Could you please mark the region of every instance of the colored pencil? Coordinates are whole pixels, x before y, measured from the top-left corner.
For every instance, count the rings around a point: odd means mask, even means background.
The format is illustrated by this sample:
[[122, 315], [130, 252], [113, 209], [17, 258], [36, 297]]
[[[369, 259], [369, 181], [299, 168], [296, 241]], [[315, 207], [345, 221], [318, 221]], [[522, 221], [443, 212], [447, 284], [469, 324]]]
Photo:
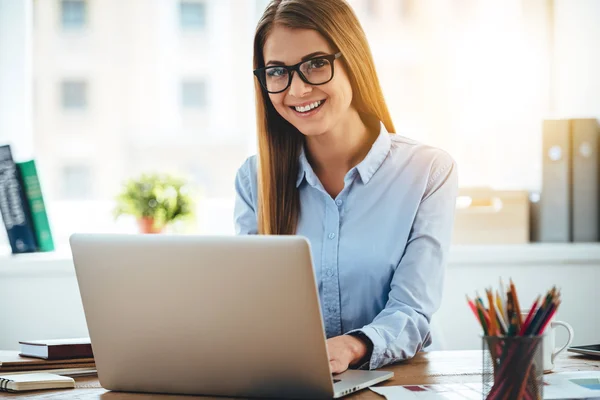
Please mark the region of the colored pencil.
[[485, 316], [485, 310], [484, 310], [482, 305], [478, 302], [476, 304], [479, 316], [482, 321], [482, 327], [484, 331], [485, 336], [489, 336], [488, 322]]
[[557, 309], [561, 302], [559, 299], [554, 305], [554, 306], [545, 322], [543, 324], [538, 334], [541, 335], [543, 334], [547, 326], [550, 322], [554, 316], [557, 310]]
[[522, 325], [521, 311], [515, 286], [511, 278], [510, 280], [510, 285], [511, 291], [513, 298], [515, 310], [515, 312], [517, 316], [517, 328], [520, 329]]
[[503, 301], [505, 304], [507, 300], [506, 295], [507, 292], [506, 292], [504, 283], [501, 277], [500, 279], [500, 292], [503, 297]]
[[528, 314], [525, 321], [524, 322], [519, 333], [520, 336], [524, 335], [531, 321], [537, 310], [537, 308], [540, 298], [539, 294], [538, 296], [532, 305]]
[[555, 289], [553, 287], [547, 294], [543, 304], [539, 307], [536, 313], [531, 322], [526, 330], [525, 335], [535, 335], [535, 333], [539, 327], [543, 318], [551, 304], [554, 296]]
[[489, 307], [490, 325], [490, 336], [494, 336], [498, 335], [497, 321], [496, 314], [494, 310], [494, 305], [493, 296], [491, 290], [487, 289], [486, 290], [486, 294], [490, 308]]
[[512, 297], [511, 292], [507, 292], [507, 302], [506, 307], [508, 319], [507, 320], [509, 327], [508, 331], [511, 332], [510, 325], [512, 325], [514, 313], [514, 305]]
[[501, 313], [496, 304], [494, 304], [494, 308], [496, 313], [499, 324], [500, 330], [502, 335], [505, 335], [508, 331], [507, 324], [504, 320], [504, 318]]
[[473, 302], [467, 295], [466, 297], [467, 301], [475, 317], [479, 322], [482, 327], [485, 325], [485, 320], [483, 316], [484, 315], [480, 315], [478, 310], [474, 303]]
[[505, 308], [503, 300], [503, 298], [500, 294], [498, 290], [496, 290], [496, 303], [500, 312], [502, 316], [504, 321], [507, 321], [507, 316], [505, 312]]

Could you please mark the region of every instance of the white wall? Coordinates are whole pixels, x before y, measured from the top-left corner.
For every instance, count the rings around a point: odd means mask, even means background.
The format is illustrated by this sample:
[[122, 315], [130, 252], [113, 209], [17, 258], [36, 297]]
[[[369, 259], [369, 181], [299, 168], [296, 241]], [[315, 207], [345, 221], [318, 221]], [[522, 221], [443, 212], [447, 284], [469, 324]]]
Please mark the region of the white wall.
[[[481, 332], [465, 301], [465, 294], [473, 295], [476, 289], [482, 294], [484, 288], [493, 285], [497, 288], [500, 275], [507, 281], [511, 276], [515, 283], [524, 309], [529, 307], [536, 295], [543, 293], [555, 284], [561, 288], [563, 300], [557, 319], [568, 321], [575, 330], [575, 344], [600, 343], [600, 311], [597, 307], [600, 302], [597, 286], [600, 281], [600, 244], [580, 245], [552, 245], [545, 245], [453, 247], [447, 272], [442, 308], [434, 317], [435, 349], [479, 349]], [[87, 329], [72, 264], [68, 257], [37, 254], [17, 257], [0, 257], [0, 302], [3, 306], [0, 328], [0, 349], [17, 349], [19, 340], [74, 337], [87, 336]], [[558, 343], [562, 343], [563, 335], [557, 335]]]
[[32, 55], [31, 38], [32, 34], [31, 23], [32, 9], [30, 0], [0, 0], [0, 145], [8, 143], [14, 145], [12, 150], [16, 158], [23, 159], [30, 156], [33, 148], [32, 139], [32, 67], [31, 63]]
[[[458, 266], [449, 269], [445, 286], [444, 301], [439, 313], [433, 317], [439, 319], [435, 323], [443, 329], [443, 337], [448, 349], [480, 349], [479, 335], [481, 331], [473, 315], [466, 305], [465, 294], [473, 299], [476, 289], [484, 295], [484, 288], [491, 286], [498, 287], [498, 277], [503, 276], [505, 283], [511, 276], [515, 283], [523, 309], [529, 308], [537, 295], [544, 293], [555, 284], [561, 289], [563, 301], [556, 316], [556, 320], [564, 320], [573, 326], [575, 333], [574, 344], [587, 344], [600, 343], [600, 311], [597, 307], [600, 297], [597, 285], [600, 280], [600, 263], [589, 264], [585, 263], [565, 265], [547, 263], [538, 265], [480, 265]], [[557, 345], [565, 342], [566, 338], [563, 330], [557, 330]]]
[[88, 336], [86, 325], [76, 280], [71, 261], [64, 259], [40, 262], [28, 256], [11, 258], [7, 257], [0, 261], [0, 302], [3, 306], [0, 328], [0, 349], [18, 349], [18, 341], [39, 338], [56, 338], [83, 337]]

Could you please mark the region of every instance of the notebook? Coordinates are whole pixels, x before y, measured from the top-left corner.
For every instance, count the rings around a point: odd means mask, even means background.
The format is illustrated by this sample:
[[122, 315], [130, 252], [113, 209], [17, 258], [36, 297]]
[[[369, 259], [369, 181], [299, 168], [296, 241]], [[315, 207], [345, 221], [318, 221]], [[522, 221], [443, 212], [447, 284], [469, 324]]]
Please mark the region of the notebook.
[[21, 355], [31, 357], [36, 357], [44, 359], [53, 360], [79, 358], [89, 358], [93, 357], [91, 342], [89, 338], [73, 338], [71, 339], [39, 340], [27, 341], [20, 341], [21, 347]]
[[32, 373], [30, 374], [0, 375], [0, 391], [15, 392], [22, 391], [48, 389], [69, 388], [75, 388], [74, 379], [68, 377], [46, 373]]

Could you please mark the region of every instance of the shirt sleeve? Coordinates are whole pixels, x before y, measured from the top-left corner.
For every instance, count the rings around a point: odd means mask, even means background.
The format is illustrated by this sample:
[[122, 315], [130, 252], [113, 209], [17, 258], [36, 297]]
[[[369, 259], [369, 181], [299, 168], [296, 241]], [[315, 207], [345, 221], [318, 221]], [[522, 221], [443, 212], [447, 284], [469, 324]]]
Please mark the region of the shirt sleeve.
[[239, 235], [258, 234], [257, 224], [256, 201], [255, 191], [252, 184], [257, 179], [253, 179], [256, 169], [252, 167], [255, 162], [254, 157], [250, 157], [246, 161], [239, 169], [236, 175], [235, 184], [236, 196], [234, 208], [234, 217], [235, 233]]
[[411, 358], [423, 348], [431, 343], [430, 328], [429, 324], [433, 313], [439, 309], [441, 302], [446, 259], [450, 246], [458, 187], [456, 163], [447, 155], [434, 161], [425, 191], [418, 209], [403, 256], [392, 278], [389, 297], [385, 307], [375, 318], [373, 322], [355, 331], [361, 331], [373, 342], [373, 348], [368, 368], [376, 369], [388, 364]]

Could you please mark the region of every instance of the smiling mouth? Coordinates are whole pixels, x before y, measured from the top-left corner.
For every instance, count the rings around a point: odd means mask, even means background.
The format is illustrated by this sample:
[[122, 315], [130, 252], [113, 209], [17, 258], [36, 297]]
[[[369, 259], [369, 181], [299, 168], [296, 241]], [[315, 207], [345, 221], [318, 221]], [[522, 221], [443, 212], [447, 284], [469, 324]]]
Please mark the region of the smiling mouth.
[[326, 101], [327, 100], [319, 100], [321, 101], [316, 101], [308, 105], [304, 106], [296, 107], [298, 106], [294, 106], [288, 107], [295, 111], [299, 113], [307, 113], [313, 110], [320, 108]]

